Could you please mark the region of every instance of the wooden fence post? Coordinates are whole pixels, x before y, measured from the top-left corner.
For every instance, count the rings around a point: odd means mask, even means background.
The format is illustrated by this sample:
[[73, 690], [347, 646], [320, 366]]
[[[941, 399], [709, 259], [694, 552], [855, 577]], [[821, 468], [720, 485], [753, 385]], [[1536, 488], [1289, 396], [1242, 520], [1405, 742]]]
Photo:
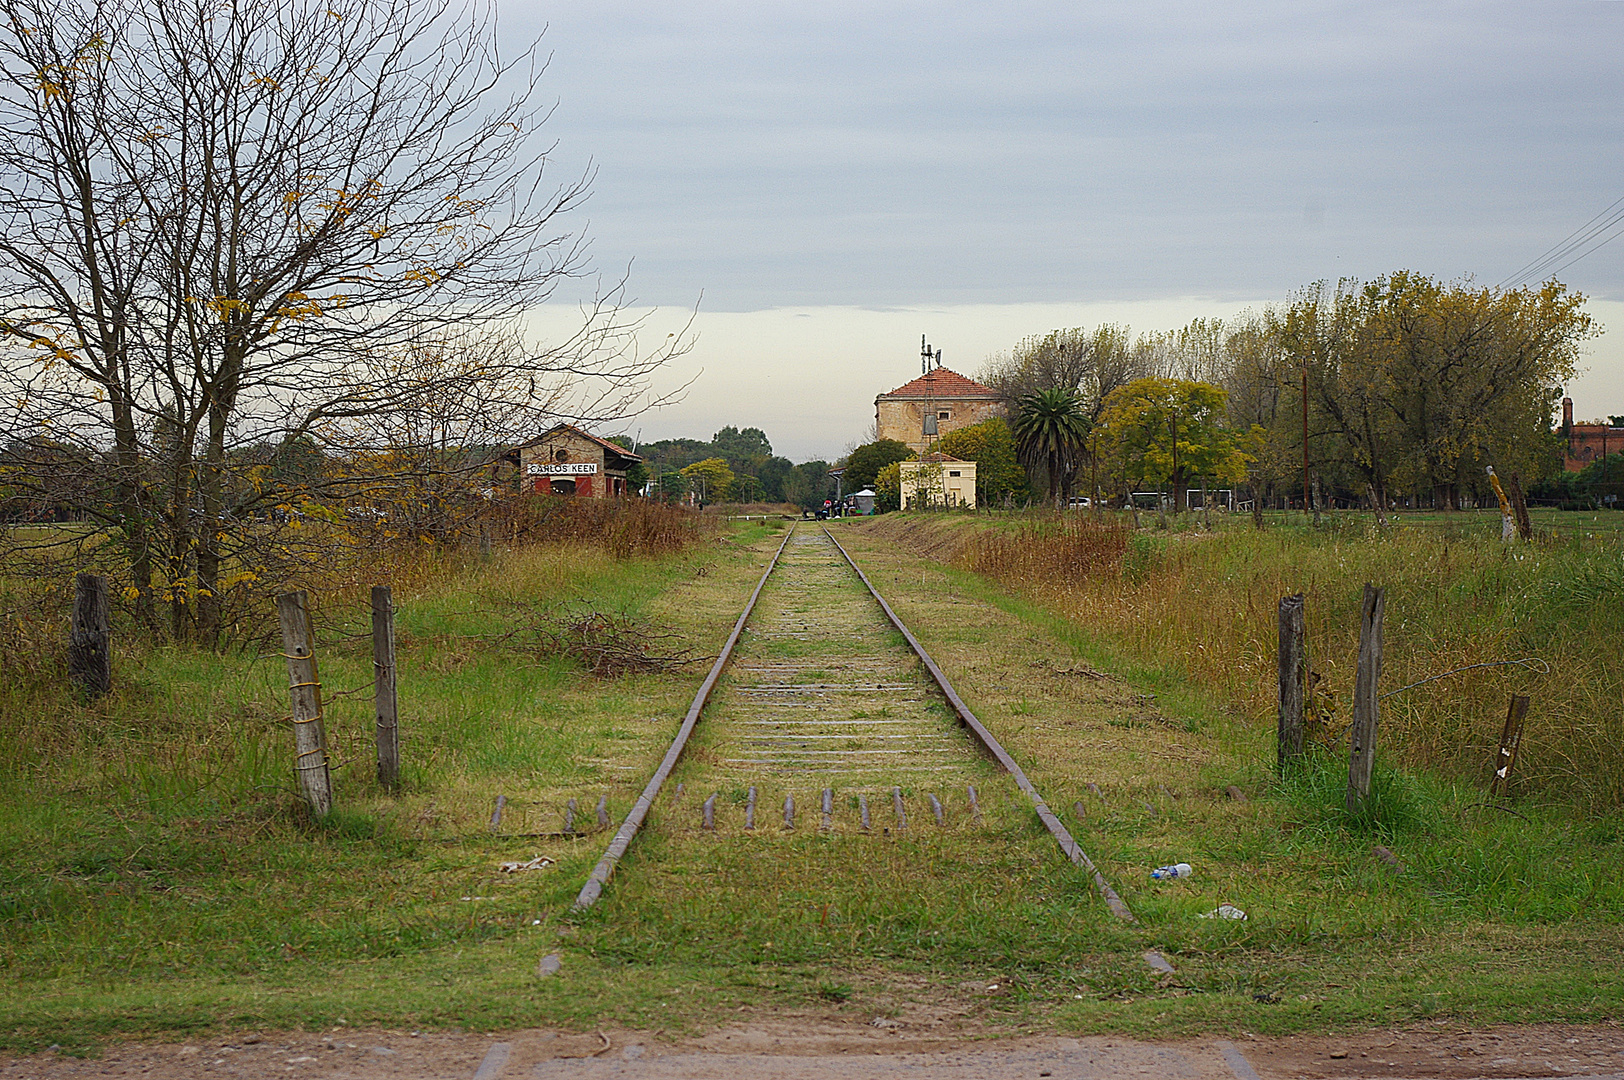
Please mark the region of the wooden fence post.
[[1498, 797], [1508, 794], [1510, 786], [1510, 778], [1517, 759], [1523, 727], [1530, 700], [1527, 696], [1513, 695], [1510, 700], [1507, 716], [1496, 755], [1493, 774], [1490, 785], [1490, 797]]
[[1306, 704], [1308, 663], [1305, 624], [1305, 601], [1302, 593], [1282, 597], [1278, 605], [1278, 702], [1277, 769], [1283, 775], [1294, 761], [1302, 756], [1304, 747], [1304, 716]]
[[82, 573], [76, 576], [68, 654], [68, 672], [70, 680], [84, 692], [93, 697], [109, 693], [111, 674], [109, 597], [107, 577]]
[[1382, 659], [1382, 628], [1384, 604], [1384, 591], [1366, 583], [1361, 608], [1360, 639], [1353, 708], [1349, 778], [1345, 805], [1348, 813], [1356, 813], [1369, 793], [1374, 764], [1379, 708], [1377, 691]]
[[398, 788], [400, 766], [395, 639], [391, 587], [374, 585], [371, 591], [372, 639], [375, 680], [375, 719], [378, 780], [385, 789], [394, 790]]
[[282, 641], [289, 674], [296, 753], [295, 766], [302, 794], [316, 815], [325, 816], [332, 808], [331, 778], [326, 752], [320, 687], [306, 592], [302, 590], [278, 595], [277, 602]]

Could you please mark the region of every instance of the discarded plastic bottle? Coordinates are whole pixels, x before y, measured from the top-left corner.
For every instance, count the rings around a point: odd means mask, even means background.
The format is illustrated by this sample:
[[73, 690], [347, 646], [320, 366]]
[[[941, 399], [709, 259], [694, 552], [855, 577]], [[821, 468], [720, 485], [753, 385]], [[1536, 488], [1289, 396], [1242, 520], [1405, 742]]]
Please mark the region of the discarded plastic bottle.
[[1160, 880], [1190, 877], [1194, 871], [1189, 863], [1180, 863], [1178, 864], [1159, 867], [1153, 871], [1151, 875], [1153, 879]]

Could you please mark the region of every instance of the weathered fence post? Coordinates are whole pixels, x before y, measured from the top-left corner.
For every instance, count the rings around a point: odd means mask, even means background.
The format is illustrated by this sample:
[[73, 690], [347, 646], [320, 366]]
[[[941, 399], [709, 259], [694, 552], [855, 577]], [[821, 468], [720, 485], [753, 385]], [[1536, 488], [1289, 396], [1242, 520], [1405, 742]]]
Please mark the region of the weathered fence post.
[[387, 586], [374, 586], [371, 591], [372, 637], [375, 684], [375, 716], [378, 781], [385, 788], [391, 790], [398, 788], [400, 767], [395, 639], [391, 588]]
[[110, 691], [111, 669], [108, 582], [104, 576], [81, 573], [76, 576], [68, 654], [68, 672], [70, 680], [84, 692], [94, 698]]
[[1302, 593], [1282, 597], [1278, 605], [1278, 703], [1277, 770], [1283, 775], [1295, 760], [1301, 757], [1304, 749], [1304, 720], [1308, 683], [1308, 662], [1305, 623], [1305, 601]]
[[1523, 727], [1530, 700], [1527, 696], [1513, 695], [1510, 700], [1507, 716], [1496, 755], [1494, 772], [1490, 784], [1490, 797], [1499, 797], [1509, 793], [1511, 773], [1514, 769], [1519, 750]]
[[1366, 583], [1361, 606], [1360, 639], [1354, 696], [1349, 779], [1345, 805], [1348, 813], [1355, 813], [1369, 794], [1374, 764], [1379, 708], [1377, 691], [1382, 659], [1383, 590]]
[[289, 674], [296, 754], [295, 765], [301, 791], [316, 816], [326, 815], [332, 808], [331, 780], [325, 745], [321, 695], [306, 593], [302, 590], [278, 595], [277, 602], [283, 647]]

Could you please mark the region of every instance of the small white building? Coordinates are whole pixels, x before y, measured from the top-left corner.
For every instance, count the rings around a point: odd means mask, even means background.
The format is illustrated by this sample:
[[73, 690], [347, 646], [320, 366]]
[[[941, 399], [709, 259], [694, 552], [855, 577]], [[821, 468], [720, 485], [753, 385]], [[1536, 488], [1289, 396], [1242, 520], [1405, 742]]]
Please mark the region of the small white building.
[[974, 509], [976, 505], [976, 462], [961, 460], [937, 451], [919, 459], [900, 461], [900, 501], [903, 509], [951, 508]]

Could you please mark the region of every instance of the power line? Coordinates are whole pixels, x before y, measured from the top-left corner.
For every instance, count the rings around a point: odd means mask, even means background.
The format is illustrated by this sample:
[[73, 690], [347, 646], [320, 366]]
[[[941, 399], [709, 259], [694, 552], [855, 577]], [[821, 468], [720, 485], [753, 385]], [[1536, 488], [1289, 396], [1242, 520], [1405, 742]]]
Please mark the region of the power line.
[[1553, 276], [1608, 244], [1619, 235], [1618, 228], [1624, 221], [1624, 197], [1620, 197], [1563, 240], [1497, 284], [1494, 289], [1499, 290], [1535, 277], [1543, 278]]

